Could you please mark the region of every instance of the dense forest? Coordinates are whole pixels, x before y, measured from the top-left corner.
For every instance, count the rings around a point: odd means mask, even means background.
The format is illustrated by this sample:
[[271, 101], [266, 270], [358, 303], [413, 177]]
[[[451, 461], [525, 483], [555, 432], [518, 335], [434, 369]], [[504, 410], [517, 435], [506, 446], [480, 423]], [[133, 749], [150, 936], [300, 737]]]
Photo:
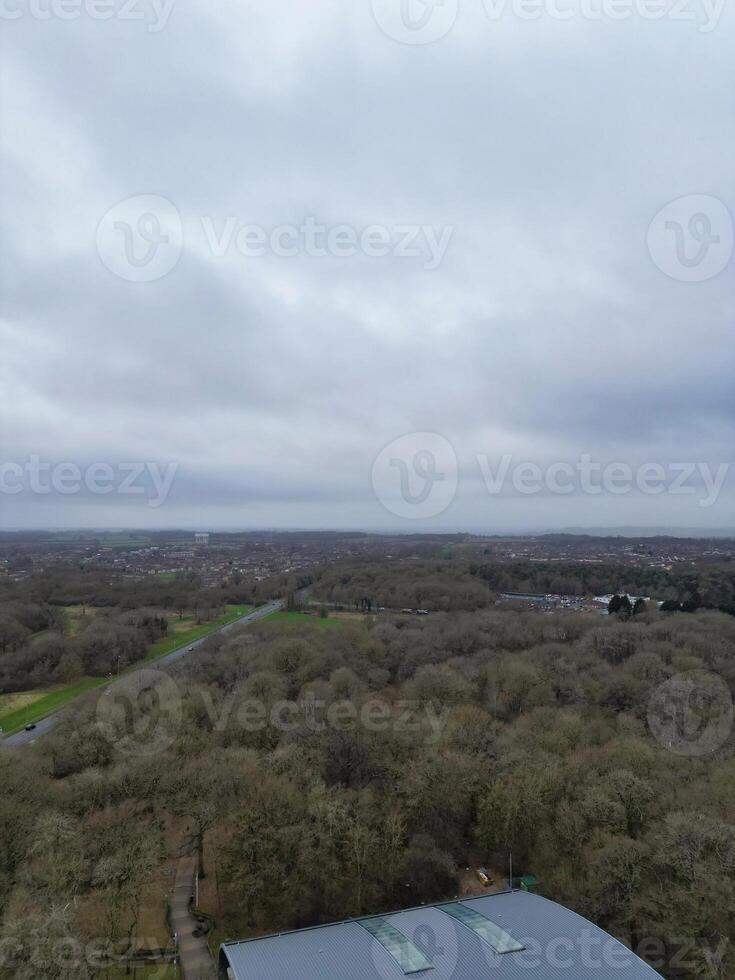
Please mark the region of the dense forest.
[[[667, 722], [651, 713], [661, 691], [687, 677], [712, 678], [735, 690], [735, 618], [714, 611], [663, 614], [651, 609], [629, 621], [572, 612], [543, 614], [475, 607], [469, 588], [458, 611], [422, 617], [391, 615], [336, 619], [305, 616], [258, 624], [209, 639], [205, 652], [176, 667], [156, 698], [132, 698], [123, 716], [104, 714], [95, 697], [25, 755], [0, 753], [0, 940], [7, 977], [83, 977], [92, 971], [85, 957], [60, 962], [59, 943], [83, 949], [100, 938], [118, 952], [133, 944], [151, 907], [166, 908], [162, 871], [186, 849], [198, 854], [205, 884], [200, 903], [220, 938], [236, 938], [454, 896], [458, 871], [472, 855], [503, 870], [512, 851], [517, 872], [537, 875], [541, 892], [580, 911], [646, 956], [666, 978], [729, 977], [735, 968], [735, 761], [731, 725], [715, 727], [718, 738], [700, 751], [701, 734], [724, 707], [704, 698], [687, 705], [695, 723], [681, 745], [661, 738]], [[428, 605], [431, 575], [415, 583]]]
[[677, 602], [689, 609], [717, 609], [735, 615], [735, 570], [729, 565], [686, 564], [672, 571], [618, 564], [521, 560], [503, 561], [407, 560], [389, 563], [383, 561], [344, 563], [325, 569], [312, 589], [313, 594], [332, 602], [360, 608], [369, 600], [372, 606], [394, 609], [423, 607], [436, 611], [462, 610], [469, 611], [488, 606], [500, 592], [544, 593], [591, 597], [614, 592], [651, 596], [659, 600]]

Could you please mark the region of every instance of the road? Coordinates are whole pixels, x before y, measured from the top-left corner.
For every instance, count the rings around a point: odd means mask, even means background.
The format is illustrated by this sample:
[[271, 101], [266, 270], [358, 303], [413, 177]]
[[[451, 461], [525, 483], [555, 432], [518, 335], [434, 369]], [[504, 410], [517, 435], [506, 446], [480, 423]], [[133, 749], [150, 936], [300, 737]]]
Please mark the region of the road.
[[180, 860], [170, 907], [170, 926], [176, 937], [181, 975], [186, 980], [215, 980], [216, 972], [206, 938], [194, 935], [198, 924], [189, 909], [194, 897], [197, 857], [185, 857]]
[[[285, 600], [277, 600], [259, 608], [232, 622], [210, 632], [206, 636], [187, 644], [157, 659], [140, 664], [142, 669], [158, 668], [175, 663], [200, 647], [211, 637], [217, 633], [226, 634], [235, 628], [255, 621], [283, 608]], [[35, 729], [28, 731], [23, 730], [0, 740], [0, 747], [18, 748], [33, 744], [41, 736], [56, 727], [66, 710], [81, 698], [87, 697], [90, 692], [86, 692], [48, 715], [36, 723]], [[110, 687], [118, 681], [116, 679], [96, 689], [98, 693]], [[135, 675], [135, 670], [125, 675], [126, 679]]]

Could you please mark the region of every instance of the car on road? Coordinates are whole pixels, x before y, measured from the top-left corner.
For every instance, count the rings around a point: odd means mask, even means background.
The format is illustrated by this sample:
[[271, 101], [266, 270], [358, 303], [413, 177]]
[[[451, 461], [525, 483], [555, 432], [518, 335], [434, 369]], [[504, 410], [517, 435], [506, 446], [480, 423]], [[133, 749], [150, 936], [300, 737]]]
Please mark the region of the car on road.
[[25, 726], [25, 731], [32, 731], [36, 729], [36, 724], [34, 723], [30, 723]]

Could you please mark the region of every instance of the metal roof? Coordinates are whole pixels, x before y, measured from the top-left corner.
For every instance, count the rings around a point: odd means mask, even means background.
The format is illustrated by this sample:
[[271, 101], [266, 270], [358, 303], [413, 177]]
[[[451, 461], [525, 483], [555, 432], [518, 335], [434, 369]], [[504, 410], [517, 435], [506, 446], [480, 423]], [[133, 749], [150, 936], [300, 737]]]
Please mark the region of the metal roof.
[[[484, 980], [496, 976], [501, 980], [527, 980], [538, 977], [548, 980], [649, 980], [661, 976], [618, 941], [574, 912], [552, 901], [521, 890], [462, 900], [461, 904], [481, 914], [518, 941], [524, 950], [499, 953], [467, 926], [442, 910], [442, 904], [392, 913], [381, 917], [423, 953], [432, 966], [422, 973], [410, 975], [417, 980]], [[406, 975], [395, 957], [355, 919], [339, 923], [222, 945], [220, 957], [221, 970], [228, 968], [232, 980], [405, 980]]]

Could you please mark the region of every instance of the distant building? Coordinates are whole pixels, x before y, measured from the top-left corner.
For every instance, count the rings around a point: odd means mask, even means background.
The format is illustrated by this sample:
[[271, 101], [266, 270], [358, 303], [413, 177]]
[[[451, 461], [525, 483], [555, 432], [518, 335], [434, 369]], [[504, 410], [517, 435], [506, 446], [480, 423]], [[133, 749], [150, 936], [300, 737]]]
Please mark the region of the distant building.
[[209, 546], [210, 540], [210, 534], [207, 532], [196, 532], [195, 535], [195, 544], [198, 546]]
[[475, 898], [412, 909], [382, 916], [375, 916], [221, 945], [219, 957], [219, 980], [402, 980], [407, 976], [426, 972], [427, 980], [487, 980], [490, 976], [510, 980], [655, 980], [661, 976], [616, 939], [573, 912], [549, 900], [523, 891], [509, 891]]
[[562, 596], [547, 594], [533, 594], [523, 593], [507, 592], [501, 594], [501, 600], [513, 602], [522, 602], [534, 606], [546, 608], [552, 608], [560, 604], [562, 600]]

